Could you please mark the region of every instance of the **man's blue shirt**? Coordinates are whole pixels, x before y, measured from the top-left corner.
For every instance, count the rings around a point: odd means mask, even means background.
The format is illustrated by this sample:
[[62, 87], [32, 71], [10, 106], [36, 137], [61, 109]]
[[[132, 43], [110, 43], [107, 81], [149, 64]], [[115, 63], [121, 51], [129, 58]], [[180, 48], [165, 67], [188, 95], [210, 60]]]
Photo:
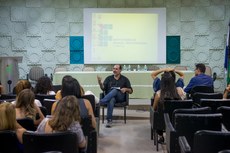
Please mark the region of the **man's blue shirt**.
[[209, 76], [205, 74], [201, 73], [203, 74], [196, 75], [198, 76], [195, 76], [191, 79], [189, 83], [184, 90], [186, 93], [190, 93], [191, 89], [195, 86], [202, 85], [206, 86], [213, 87], [213, 79]]

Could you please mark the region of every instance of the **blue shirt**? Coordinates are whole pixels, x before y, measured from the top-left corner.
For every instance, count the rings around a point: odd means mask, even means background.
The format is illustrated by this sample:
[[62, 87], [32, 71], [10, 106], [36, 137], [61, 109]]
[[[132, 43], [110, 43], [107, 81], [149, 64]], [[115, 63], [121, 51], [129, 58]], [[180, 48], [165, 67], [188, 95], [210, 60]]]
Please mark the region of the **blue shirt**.
[[206, 86], [213, 87], [213, 79], [209, 76], [205, 74], [201, 73], [203, 74], [199, 74], [199, 75], [193, 77], [190, 81], [186, 88], [183, 90], [187, 93], [190, 93], [191, 89], [195, 86], [200, 85], [198, 86], [202, 85]]
[[[156, 91], [160, 90], [160, 81], [161, 81], [157, 76], [154, 80], [153, 84], [153, 88], [154, 92], [158, 92]], [[180, 87], [183, 88], [184, 86], [184, 82], [182, 78], [179, 78], [176, 83], [176, 87]]]

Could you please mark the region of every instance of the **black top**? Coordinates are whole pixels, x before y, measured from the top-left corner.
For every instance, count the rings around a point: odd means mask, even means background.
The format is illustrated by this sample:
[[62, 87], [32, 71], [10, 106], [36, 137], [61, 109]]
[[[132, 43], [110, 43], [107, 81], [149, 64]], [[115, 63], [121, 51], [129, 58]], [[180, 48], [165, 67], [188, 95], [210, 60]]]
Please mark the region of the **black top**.
[[109, 76], [105, 79], [103, 83], [104, 85], [104, 90], [106, 94], [110, 92], [108, 91], [110, 91], [112, 87], [128, 88], [132, 89], [130, 82], [128, 78], [122, 75], [121, 75], [119, 79], [117, 81], [114, 77], [114, 75], [111, 75]]

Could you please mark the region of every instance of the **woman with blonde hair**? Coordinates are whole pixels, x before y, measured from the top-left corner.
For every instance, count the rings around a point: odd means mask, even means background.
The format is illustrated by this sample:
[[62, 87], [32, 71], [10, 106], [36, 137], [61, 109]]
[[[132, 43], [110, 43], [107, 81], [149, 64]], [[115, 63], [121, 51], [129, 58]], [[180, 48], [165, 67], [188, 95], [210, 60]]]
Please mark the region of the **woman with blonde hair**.
[[[41, 111], [39, 107], [34, 103], [35, 97], [35, 96], [32, 90], [28, 89], [23, 89], [19, 94], [16, 99], [15, 107], [16, 111], [16, 117], [17, 119], [21, 118], [25, 118], [28, 117], [33, 119], [34, 121], [34, 125], [39, 125], [39, 124], [44, 118], [44, 116]], [[36, 117], [38, 113], [39, 118], [37, 120]]]
[[85, 148], [86, 146], [86, 142], [80, 123], [80, 116], [79, 103], [78, 99], [74, 96], [66, 96], [60, 100], [52, 117], [50, 118], [45, 118], [40, 124], [37, 129], [37, 132], [42, 132], [49, 133], [56, 132], [71, 131], [77, 134], [78, 143], [78, 147], [81, 148]]
[[17, 136], [20, 143], [22, 143], [22, 136], [23, 134], [26, 130], [19, 125], [16, 120], [16, 116], [15, 107], [13, 104], [6, 102], [1, 104], [0, 105], [0, 131], [7, 130], [11, 130], [15, 131]]

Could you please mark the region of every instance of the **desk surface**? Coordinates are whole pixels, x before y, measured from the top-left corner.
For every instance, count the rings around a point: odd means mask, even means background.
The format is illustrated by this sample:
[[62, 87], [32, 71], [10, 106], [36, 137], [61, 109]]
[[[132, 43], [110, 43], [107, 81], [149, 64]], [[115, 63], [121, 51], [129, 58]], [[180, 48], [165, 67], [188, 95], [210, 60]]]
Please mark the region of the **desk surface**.
[[[98, 84], [97, 79], [97, 75], [101, 77], [102, 77], [102, 82], [107, 76], [112, 75], [112, 71], [61, 71], [63, 72], [58, 72], [54, 73], [53, 78], [53, 83], [54, 85], [61, 84], [62, 80], [62, 78], [66, 75], [70, 75], [78, 80], [81, 85], [83, 86], [85, 91], [89, 90], [99, 96], [99, 93], [102, 92]], [[130, 96], [130, 98], [136, 98], [149, 99], [153, 94], [153, 90], [152, 86], [153, 80], [151, 76], [152, 71], [122, 71], [122, 75], [126, 76], [130, 81], [134, 92]], [[185, 75], [184, 82], [186, 86], [193, 75], [194, 77], [194, 72], [192, 71], [183, 71]]]

